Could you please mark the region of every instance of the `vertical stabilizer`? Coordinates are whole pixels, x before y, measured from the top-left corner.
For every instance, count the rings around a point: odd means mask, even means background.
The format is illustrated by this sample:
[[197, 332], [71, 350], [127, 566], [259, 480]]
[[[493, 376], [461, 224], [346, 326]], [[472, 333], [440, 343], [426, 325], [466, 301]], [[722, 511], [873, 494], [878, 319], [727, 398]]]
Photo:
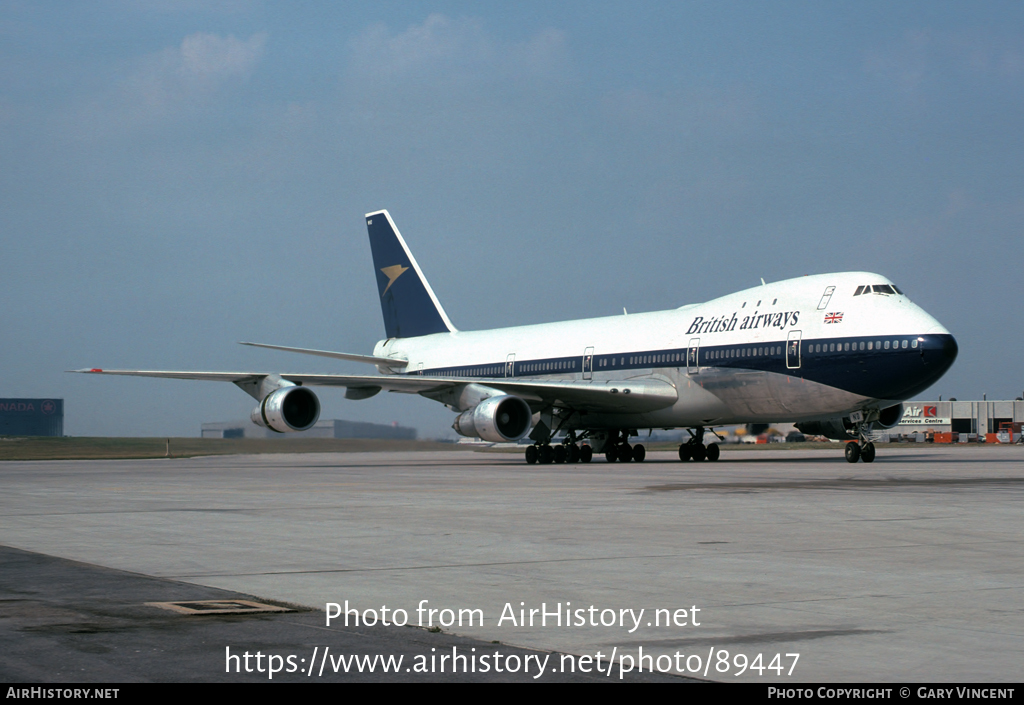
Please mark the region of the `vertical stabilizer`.
[[383, 210], [365, 215], [366, 219], [387, 338], [406, 338], [455, 331], [451, 323], [388, 212]]

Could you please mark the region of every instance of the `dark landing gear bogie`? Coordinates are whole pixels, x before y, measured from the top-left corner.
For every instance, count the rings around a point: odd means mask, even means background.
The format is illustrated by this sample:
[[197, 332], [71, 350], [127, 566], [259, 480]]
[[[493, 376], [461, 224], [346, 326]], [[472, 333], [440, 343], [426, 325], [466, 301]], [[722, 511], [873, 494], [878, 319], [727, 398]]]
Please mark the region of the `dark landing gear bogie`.
[[[594, 456], [594, 448], [583, 440], [589, 437], [588, 431], [579, 436], [573, 430], [562, 443], [539, 442], [525, 448], [525, 460], [527, 464], [574, 463], [590, 463]], [[604, 445], [604, 454], [607, 462], [643, 462], [646, 458], [646, 449], [642, 444], [630, 445], [626, 439], [631, 435], [637, 435], [635, 430], [615, 432]]]
[[636, 431], [623, 430], [612, 433], [605, 446], [605, 460], [610, 463], [619, 462], [643, 462], [646, 457], [646, 449], [642, 444], [630, 445], [627, 438], [637, 435]]
[[525, 450], [525, 463], [530, 464], [547, 464], [556, 463], [560, 464], [567, 463], [573, 464], [580, 463], [590, 463], [593, 457], [593, 451], [591, 446], [584, 444], [580, 445], [574, 442], [567, 442], [554, 445], [547, 443], [528, 446]]
[[689, 441], [680, 445], [679, 450], [679, 459], [683, 462], [693, 461], [698, 462], [705, 461], [714, 462], [718, 461], [720, 454], [720, 447], [718, 443], [712, 443], [706, 446], [702, 442], [704, 435], [704, 427], [698, 427], [695, 432], [690, 431], [692, 437]]
[[703, 461], [714, 462], [719, 460], [721, 452], [719, 444], [713, 443], [706, 446], [699, 443], [695, 444], [685, 443], [679, 447], [679, 457], [682, 462], [692, 461], [697, 462]]

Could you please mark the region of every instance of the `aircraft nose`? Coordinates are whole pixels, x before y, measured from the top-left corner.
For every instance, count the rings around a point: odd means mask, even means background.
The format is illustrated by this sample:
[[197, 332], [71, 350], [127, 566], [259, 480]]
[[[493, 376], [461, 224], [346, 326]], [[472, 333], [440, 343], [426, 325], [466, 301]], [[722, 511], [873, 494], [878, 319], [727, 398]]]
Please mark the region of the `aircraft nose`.
[[947, 366], [951, 366], [958, 356], [958, 345], [955, 339], [952, 335], [946, 335], [944, 338], [941, 353], [943, 361], [946, 362]]

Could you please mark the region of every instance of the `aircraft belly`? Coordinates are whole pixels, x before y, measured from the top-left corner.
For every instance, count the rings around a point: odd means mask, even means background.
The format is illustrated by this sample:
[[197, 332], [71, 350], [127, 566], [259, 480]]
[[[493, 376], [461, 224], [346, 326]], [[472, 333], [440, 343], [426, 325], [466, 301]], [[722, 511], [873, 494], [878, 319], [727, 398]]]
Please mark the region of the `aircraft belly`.
[[781, 421], [794, 421], [841, 413], [866, 400], [866, 397], [795, 376], [764, 371], [711, 368], [702, 368], [698, 377], [703, 380], [704, 387], [713, 393], [727, 405], [736, 422]]
[[641, 376], [669, 381], [677, 388], [679, 397], [676, 403], [665, 409], [639, 414], [585, 413], [571, 424], [577, 428], [668, 428], [721, 425], [756, 422], [794, 422], [841, 414], [865, 401], [867, 397], [799, 377], [763, 371], [714, 368], [701, 368], [698, 374], [689, 375], [673, 370], [655, 370], [654, 374]]

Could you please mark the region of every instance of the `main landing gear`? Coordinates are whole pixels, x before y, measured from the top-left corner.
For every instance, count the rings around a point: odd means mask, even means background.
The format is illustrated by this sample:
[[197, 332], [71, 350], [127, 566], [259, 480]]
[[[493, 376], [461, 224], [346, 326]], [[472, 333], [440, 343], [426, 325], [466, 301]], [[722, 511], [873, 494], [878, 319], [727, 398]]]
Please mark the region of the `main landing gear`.
[[628, 441], [629, 435], [636, 435], [636, 431], [612, 431], [605, 445], [605, 457], [608, 462], [643, 462], [646, 457], [646, 449], [642, 444], [630, 445]]
[[559, 444], [552, 445], [549, 438], [546, 442], [539, 442], [526, 448], [525, 453], [525, 459], [528, 464], [574, 463], [590, 463], [593, 457], [593, 450], [590, 445], [577, 443], [575, 433], [570, 431], [565, 440]]
[[[591, 437], [589, 431], [582, 431], [579, 437], [574, 431], [570, 431], [562, 443], [552, 444], [550, 438], [539, 441], [525, 450], [525, 459], [528, 464], [573, 463], [590, 463], [594, 455], [594, 448], [583, 440]], [[637, 435], [635, 430], [611, 431], [605, 438], [603, 431], [593, 439], [599, 449], [603, 449], [607, 462], [643, 462], [646, 457], [646, 449], [642, 444], [630, 445], [628, 439], [630, 435]]]
[[706, 460], [712, 462], [718, 461], [720, 454], [720, 447], [716, 442], [706, 446], [702, 443], [705, 431], [704, 427], [698, 427], [694, 430], [688, 430], [691, 435], [690, 440], [680, 445], [679, 450], [679, 455], [680, 461], [685, 462], [692, 460], [697, 462]]

